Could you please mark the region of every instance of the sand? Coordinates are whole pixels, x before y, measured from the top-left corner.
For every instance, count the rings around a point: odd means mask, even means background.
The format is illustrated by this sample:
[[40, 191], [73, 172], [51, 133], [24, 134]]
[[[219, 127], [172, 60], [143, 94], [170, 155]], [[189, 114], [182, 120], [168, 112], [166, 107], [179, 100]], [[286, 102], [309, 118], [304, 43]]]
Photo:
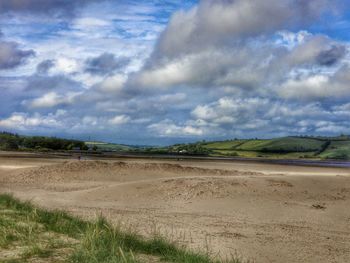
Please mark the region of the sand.
[[246, 260], [257, 262], [350, 262], [350, 170], [343, 168], [304, 167], [242, 162], [147, 160], [102, 160], [81, 161], [61, 159], [23, 158], [19, 156], [15, 158], [4, 158], [0, 156], [0, 192], [10, 192], [24, 200], [31, 200], [38, 205], [52, 209], [64, 209], [83, 217], [92, 218], [98, 214], [102, 214], [115, 223], [127, 228], [131, 227], [144, 235], [151, 235], [158, 232], [175, 241], [195, 249], [206, 251], [223, 258], [236, 254]]

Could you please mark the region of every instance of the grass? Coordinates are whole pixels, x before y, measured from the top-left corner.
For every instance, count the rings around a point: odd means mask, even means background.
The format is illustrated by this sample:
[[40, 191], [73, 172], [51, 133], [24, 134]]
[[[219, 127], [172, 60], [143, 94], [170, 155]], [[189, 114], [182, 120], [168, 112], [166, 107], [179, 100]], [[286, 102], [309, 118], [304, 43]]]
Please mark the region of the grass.
[[250, 151], [230, 150], [214, 150], [212, 156], [234, 157], [251, 158], [260, 158], [281, 159], [289, 159], [310, 158], [318, 158], [316, 157], [315, 157], [313, 152], [307, 153], [298, 152], [282, 153], [270, 153], [255, 151]]
[[0, 263], [33, 262], [108, 263], [161, 262], [188, 263], [239, 263], [238, 259], [223, 261], [212, 259], [208, 254], [192, 252], [185, 248], [169, 242], [160, 236], [156, 236], [146, 239], [135, 233], [123, 231], [119, 228], [113, 226], [101, 217], [94, 222], [86, 221], [61, 211], [49, 211], [38, 208], [27, 202], [22, 202], [9, 195], [0, 195]]
[[321, 157], [327, 159], [345, 159], [349, 160], [350, 158], [350, 141], [332, 141], [331, 143], [325, 151], [320, 154]]
[[316, 139], [302, 138], [288, 137], [284, 137], [286, 138], [281, 138], [269, 140], [250, 140], [238, 147], [239, 150], [258, 151], [265, 152], [269, 152], [273, 153], [282, 152], [288, 153], [289, 152], [314, 152], [320, 150], [324, 142]]
[[211, 142], [207, 143], [203, 146], [211, 150], [228, 151], [245, 151], [254, 152], [277, 153], [305, 152], [315, 152], [321, 149], [321, 148], [325, 141], [309, 138], [285, 137], [285, 138], [272, 139], [266, 140], [239, 140], [233, 141]]
[[259, 140], [255, 139], [247, 140], [234, 140], [214, 142], [206, 142], [202, 146], [212, 151], [211, 156], [227, 156], [236, 157], [255, 158], [257, 157], [279, 159], [297, 159], [302, 158], [325, 159], [335, 159], [350, 160], [350, 142], [347, 137], [332, 137], [334, 138], [320, 137], [309, 138], [303, 137], [286, 137], [277, 139]]
[[208, 149], [219, 150], [233, 150], [237, 148], [240, 145], [246, 142], [245, 140], [233, 140], [229, 141], [224, 141], [214, 142], [210, 142], [203, 144], [203, 148], [204, 147]]
[[[271, 139], [236, 139], [232, 140], [205, 142], [203, 141], [195, 143], [206, 150], [209, 150], [209, 156], [253, 158], [282, 159], [313, 159], [317, 160], [324, 159], [350, 160], [350, 136], [344, 136], [332, 137], [300, 137], [294, 136]], [[186, 144], [177, 144], [173, 146], [157, 148], [149, 148], [147, 153], [168, 154], [168, 153], [172, 154], [177, 153], [179, 148], [186, 146]]]
[[133, 150], [133, 147], [125, 145], [109, 143], [101, 142], [85, 142], [86, 145], [90, 147], [94, 147], [95, 146], [99, 149], [97, 150], [106, 151], [129, 151]]

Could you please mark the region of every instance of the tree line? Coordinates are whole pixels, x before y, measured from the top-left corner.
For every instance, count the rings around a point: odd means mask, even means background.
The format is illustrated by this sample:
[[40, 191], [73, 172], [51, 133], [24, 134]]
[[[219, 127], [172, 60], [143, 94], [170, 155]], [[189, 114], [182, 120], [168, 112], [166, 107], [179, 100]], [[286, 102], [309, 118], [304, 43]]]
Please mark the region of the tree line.
[[24, 149], [47, 150], [72, 150], [76, 149], [83, 150], [87, 150], [88, 148], [84, 142], [79, 140], [63, 139], [54, 137], [34, 136], [23, 136], [7, 132], [0, 132], [0, 150], [13, 150]]

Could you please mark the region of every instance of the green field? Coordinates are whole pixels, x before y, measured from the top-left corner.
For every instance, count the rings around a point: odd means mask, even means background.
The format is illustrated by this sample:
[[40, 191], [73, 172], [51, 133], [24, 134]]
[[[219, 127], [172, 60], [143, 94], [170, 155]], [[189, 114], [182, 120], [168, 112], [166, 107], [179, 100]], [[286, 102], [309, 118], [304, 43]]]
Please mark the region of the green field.
[[321, 157], [327, 159], [342, 159], [349, 160], [350, 158], [350, 141], [332, 141], [330, 145], [328, 147], [324, 152], [320, 154]]
[[240, 145], [246, 142], [245, 140], [232, 140], [232, 141], [214, 142], [205, 143], [204, 142], [203, 147], [210, 149], [226, 150], [230, 150], [235, 149]]
[[264, 140], [260, 139], [234, 140], [207, 142], [202, 142], [198, 143], [204, 148], [210, 151], [211, 156], [243, 157], [250, 158], [272, 158], [295, 159], [302, 158], [325, 159], [341, 159], [346, 160], [350, 159], [350, 139], [347, 135], [340, 137], [287, 137], [272, 139], [268, 139]]
[[317, 139], [300, 138], [292, 137], [288, 137], [286, 138], [282, 138], [267, 140], [252, 140], [248, 141], [237, 147], [238, 150], [258, 151], [262, 152], [277, 153], [304, 152], [315, 152], [321, 149], [321, 148], [324, 143], [325, 142]]
[[173, 154], [188, 155], [211, 156], [241, 157], [248, 158], [264, 158], [297, 159], [303, 158], [322, 159], [350, 160], [350, 136], [344, 135], [333, 137], [314, 137], [310, 136], [306, 137], [294, 136], [269, 139], [238, 139], [222, 141], [216, 141], [208, 142], [202, 141], [195, 143], [179, 144], [163, 147], [149, 147], [133, 146], [106, 142], [90, 141], [85, 142], [76, 140], [70, 140], [51, 137], [33, 136], [23, 136], [0, 131], [0, 150], [37, 151], [59, 151], [84, 150], [104, 152], [129, 152], [147, 154]]
[[59, 263], [67, 262], [72, 263], [141, 263], [162, 262], [185, 263], [240, 263], [237, 259], [222, 261], [211, 258], [207, 253], [193, 252], [169, 242], [158, 235], [146, 239], [131, 230], [127, 232], [110, 224], [105, 219], [100, 218], [95, 222], [84, 221], [61, 211], [49, 211], [38, 208], [29, 203], [22, 202], [8, 195], [0, 195], [0, 263], [46, 262]]
[[93, 148], [95, 145], [97, 148], [97, 150], [104, 151], [131, 151], [135, 149], [135, 148], [130, 146], [118, 144], [101, 142], [93, 142], [89, 141], [84, 143], [90, 148]]

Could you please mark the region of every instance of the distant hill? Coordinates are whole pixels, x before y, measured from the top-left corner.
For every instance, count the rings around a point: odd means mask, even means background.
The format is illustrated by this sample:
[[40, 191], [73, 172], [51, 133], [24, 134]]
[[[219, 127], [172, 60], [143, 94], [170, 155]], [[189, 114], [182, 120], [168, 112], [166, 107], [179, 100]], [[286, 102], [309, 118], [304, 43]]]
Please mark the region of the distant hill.
[[131, 151], [136, 149], [137, 147], [127, 145], [111, 143], [94, 141], [88, 141], [84, 143], [90, 148], [94, 148], [100, 151], [119, 151], [117, 152], [124, 151]]
[[0, 132], [0, 150], [31, 150], [35, 151], [52, 150], [91, 150], [103, 152], [130, 152], [146, 154], [165, 154], [209, 156], [220, 156], [250, 158], [269, 158], [292, 159], [300, 158], [323, 159], [350, 160], [350, 136], [344, 135], [333, 137], [310, 137], [294, 136], [270, 139], [236, 139], [232, 140], [207, 142], [203, 141], [195, 143], [184, 144], [180, 144], [164, 147], [158, 147], [134, 146], [104, 142], [71, 140], [52, 137], [38, 136], [25, 136], [4, 132]]
[[54, 150], [87, 150], [108, 151], [112, 151], [125, 152], [134, 151], [141, 148], [141, 147], [110, 143], [102, 142], [91, 141], [87, 142], [76, 140], [58, 138], [54, 137], [38, 136], [27, 136], [6, 132], [0, 132], [0, 150], [28, 150], [32, 151], [39, 150], [37, 151]]
[[191, 145], [197, 145], [197, 149], [202, 149], [203, 153], [212, 156], [250, 157], [281, 158], [303, 158], [326, 159], [337, 159], [350, 160], [350, 137], [342, 135], [337, 137], [297, 137], [295, 136], [271, 139], [256, 139], [216, 141], [210, 142], [200, 142], [193, 144], [178, 144], [167, 148], [168, 152], [179, 153], [192, 153], [188, 150]]

